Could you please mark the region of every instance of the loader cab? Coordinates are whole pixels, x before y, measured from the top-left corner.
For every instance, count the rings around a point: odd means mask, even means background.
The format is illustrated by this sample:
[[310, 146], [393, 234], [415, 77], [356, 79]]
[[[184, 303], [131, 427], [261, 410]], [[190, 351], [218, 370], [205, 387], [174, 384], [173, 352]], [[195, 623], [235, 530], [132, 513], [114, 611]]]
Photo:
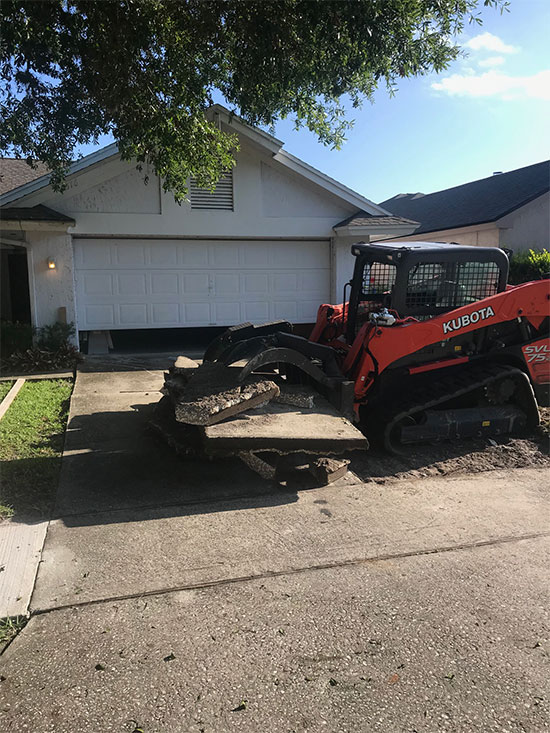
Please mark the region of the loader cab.
[[369, 318], [370, 313], [386, 308], [396, 312], [402, 318], [411, 316], [422, 321], [493, 295], [506, 289], [509, 265], [507, 256], [502, 250], [492, 247], [474, 247], [455, 244], [423, 242], [354, 244], [351, 251], [356, 258], [352, 281], [347, 322], [347, 342], [352, 343], [359, 329]]

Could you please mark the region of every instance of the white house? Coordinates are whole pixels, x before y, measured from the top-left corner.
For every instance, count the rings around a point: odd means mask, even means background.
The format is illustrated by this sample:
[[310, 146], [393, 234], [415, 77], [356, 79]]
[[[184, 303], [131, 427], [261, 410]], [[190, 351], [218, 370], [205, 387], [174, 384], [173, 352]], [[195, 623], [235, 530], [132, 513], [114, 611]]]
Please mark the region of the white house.
[[[237, 133], [241, 145], [235, 168], [211, 194], [190, 184], [190, 202], [178, 205], [152, 172], [121, 161], [114, 144], [73, 163], [64, 193], [54, 193], [45, 174], [0, 195], [1, 241], [5, 256], [25, 253], [28, 267], [30, 319], [38, 327], [61, 319], [74, 322], [79, 332], [221, 326], [247, 321], [256, 323], [285, 318], [297, 323], [313, 323], [319, 303], [339, 301], [354, 264], [349, 245], [382, 234], [396, 237], [412, 232], [418, 223], [388, 214], [386, 210], [284, 151], [279, 140], [230, 116], [224, 108], [216, 105], [207, 112], [223, 126]], [[11, 306], [21, 307], [21, 288], [14, 288]], [[363, 224], [350, 230], [347, 220], [360, 214]], [[3, 281], [9, 292], [11, 268], [4, 268]]]

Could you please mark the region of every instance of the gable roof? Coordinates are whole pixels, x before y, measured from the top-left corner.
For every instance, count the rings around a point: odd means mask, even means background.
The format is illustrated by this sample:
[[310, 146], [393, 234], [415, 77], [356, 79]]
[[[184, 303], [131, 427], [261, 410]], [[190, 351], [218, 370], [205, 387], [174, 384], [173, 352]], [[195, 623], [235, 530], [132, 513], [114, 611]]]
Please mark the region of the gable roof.
[[522, 168], [426, 195], [420, 193], [410, 194], [399, 194], [387, 200], [383, 201], [380, 205], [397, 215], [417, 220], [422, 223], [413, 233], [417, 234], [494, 222], [542, 195], [550, 190], [550, 161], [545, 161]]
[[[282, 142], [270, 134], [249, 125], [221, 105], [215, 104], [206, 112], [207, 116], [234, 128], [236, 132], [246, 137], [252, 144], [261, 149], [277, 162], [349, 204], [373, 215], [384, 215], [389, 214], [384, 208], [326, 175], [282, 149]], [[17, 201], [36, 191], [49, 186], [50, 176], [46, 174], [41, 176], [0, 194], [0, 206]], [[118, 146], [114, 143], [80, 159], [69, 166], [68, 177], [92, 165], [99, 164], [106, 159], [118, 154]]]
[[[0, 206], [16, 201], [36, 191], [49, 186], [50, 180], [50, 175], [45, 168], [46, 173], [42, 173], [39, 177], [22, 184], [13, 189], [0, 194]], [[69, 166], [67, 176], [68, 177], [82, 170], [118, 154], [118, 149], [117, 144], [113, 143], [90, 154], [74, 162]]]
[[0, 195], [47, 174], [48, 170], [46, 166], [40, 162], [34, 162], [35, 168], [33, 168], [27, 164], [26, 160], [14, 158], [2, 158], [0, 161]]

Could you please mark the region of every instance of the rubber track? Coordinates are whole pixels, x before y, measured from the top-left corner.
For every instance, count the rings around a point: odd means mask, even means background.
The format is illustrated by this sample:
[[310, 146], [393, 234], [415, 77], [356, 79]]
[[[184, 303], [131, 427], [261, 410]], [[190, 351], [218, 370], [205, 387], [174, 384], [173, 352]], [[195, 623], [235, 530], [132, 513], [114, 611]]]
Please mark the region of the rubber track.
[[[519, 368], [495, 364], [486, 364], [482, 366], [473, 367], [454, 374], [414, 391], [411, 397], [396, 404], [393, 412], [390, 405], [389, 414], [385, 411], [385, 417], [386, 427], [384, 433], [384, 444], [387, 450], [393, 453], [399, 453], [399, 449], [393, 444], [390, 438], [393, 426], [406, 417], [462, 396], [476, 389], [486, 386], [491, 383], [508, 376], [519, 377], [528, 383], [526, 375]], [[533, 409], [538, 415], [536, 403], [533, 395]], [[527, 410], [527, 405], [523, 406], [528, 418], [531, 410]]]

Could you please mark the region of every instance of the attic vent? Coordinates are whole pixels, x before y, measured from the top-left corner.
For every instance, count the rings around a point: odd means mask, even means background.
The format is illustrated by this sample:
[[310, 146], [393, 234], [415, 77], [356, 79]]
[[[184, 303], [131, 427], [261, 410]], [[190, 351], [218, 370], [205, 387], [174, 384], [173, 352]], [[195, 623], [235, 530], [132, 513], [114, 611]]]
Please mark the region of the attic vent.
[[197, 184], [195, 179], [191, 177], [190, 184], [190, 200], [192, 209], [225, 210], [233, 211], [233, 173], [231, 169], [219, 181], [214, 191], [210, 192], [208, 189], [200, 188]]

